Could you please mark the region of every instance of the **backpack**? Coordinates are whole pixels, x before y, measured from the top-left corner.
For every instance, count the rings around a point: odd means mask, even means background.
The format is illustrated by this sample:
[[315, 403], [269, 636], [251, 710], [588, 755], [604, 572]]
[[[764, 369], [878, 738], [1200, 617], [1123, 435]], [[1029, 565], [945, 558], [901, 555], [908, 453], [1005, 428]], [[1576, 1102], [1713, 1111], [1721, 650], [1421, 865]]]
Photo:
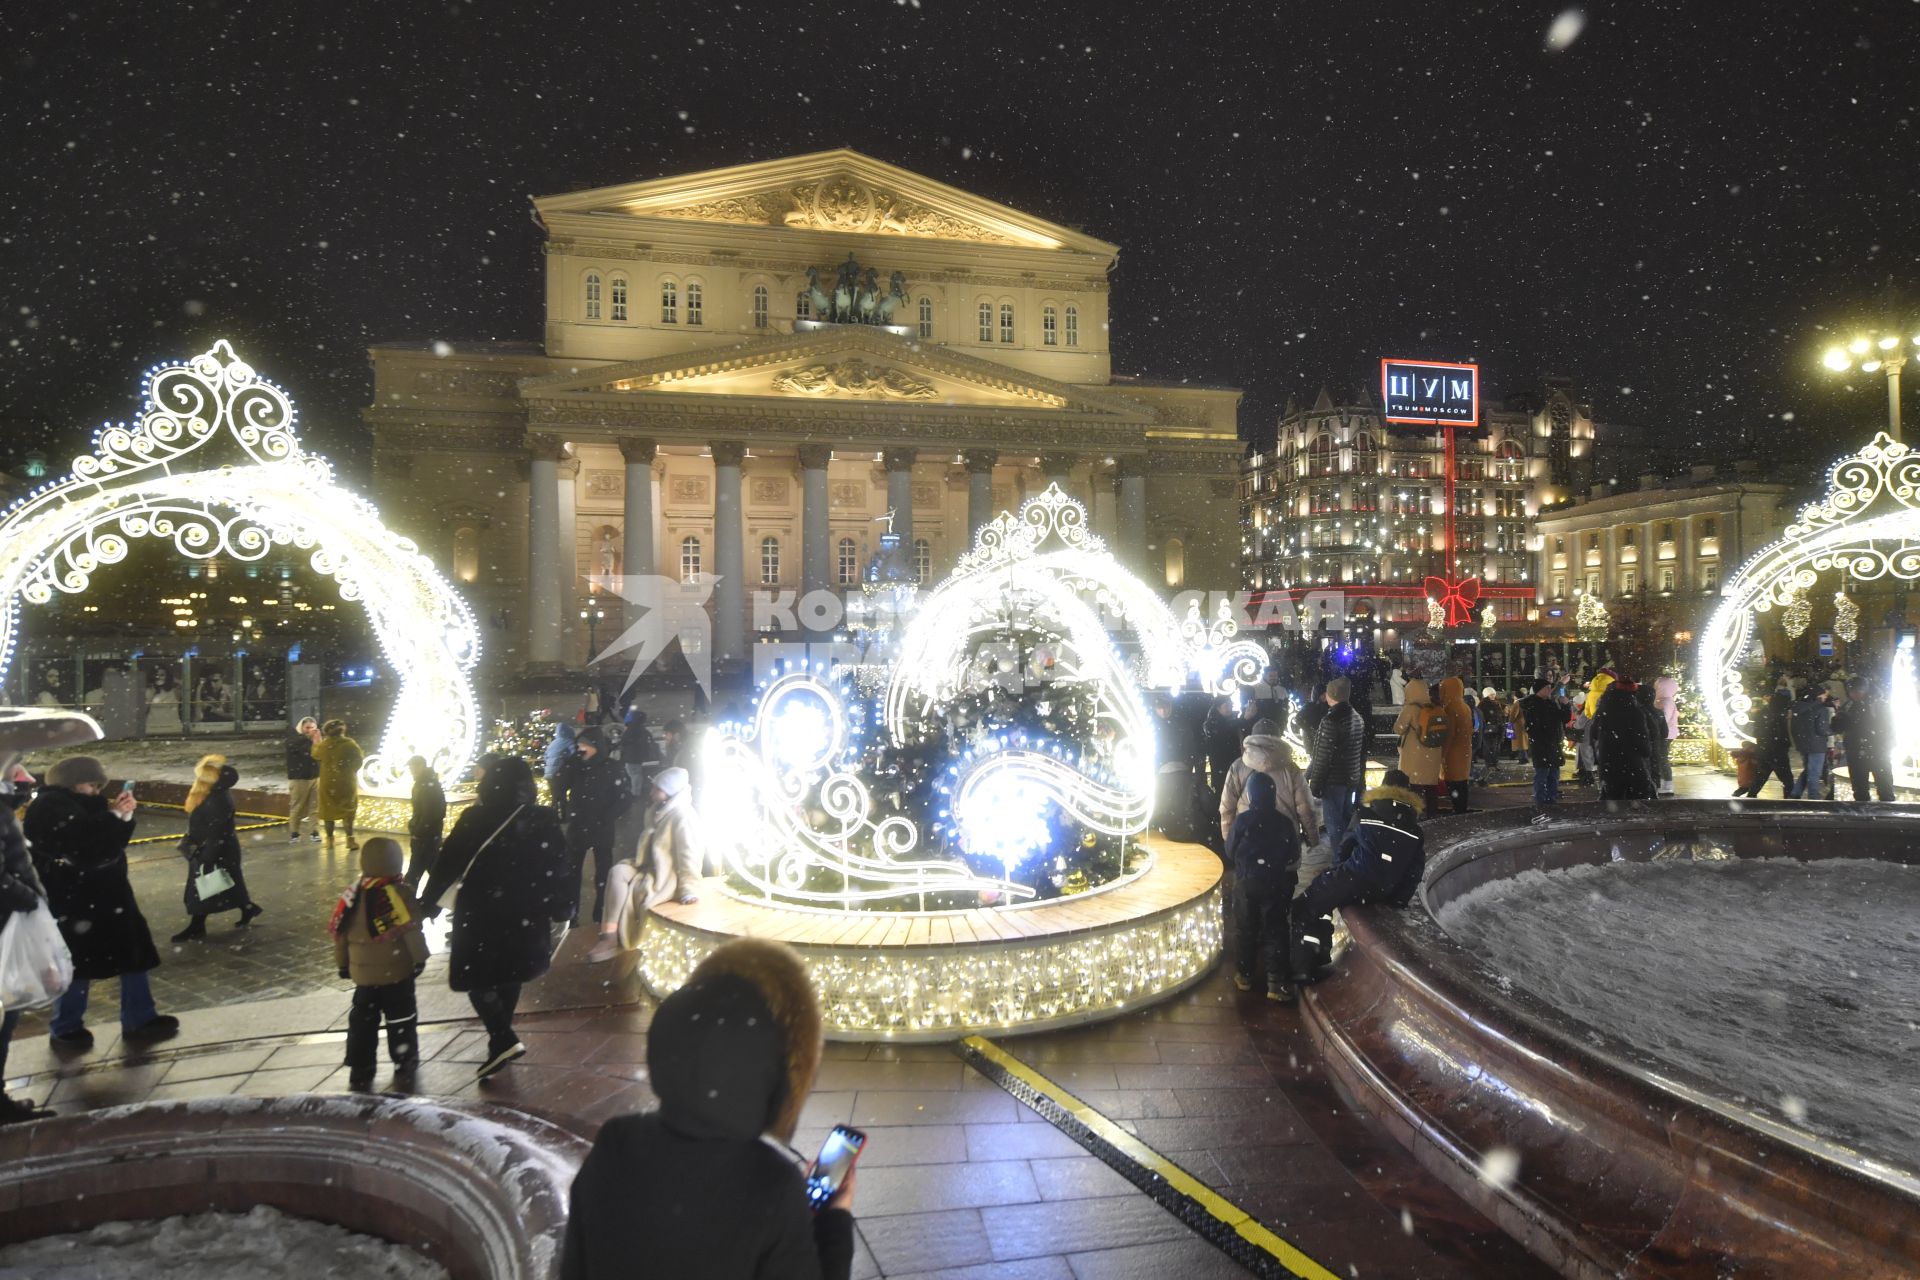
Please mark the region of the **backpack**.
[[1441, 707], [1429, 706], [1421, 710], [1417, 723], [1418, 740], [1421, 746], [1430, 749], [1442, 748], [1446, 743], [1448, 731], [1448, 722], [1446, 713]]

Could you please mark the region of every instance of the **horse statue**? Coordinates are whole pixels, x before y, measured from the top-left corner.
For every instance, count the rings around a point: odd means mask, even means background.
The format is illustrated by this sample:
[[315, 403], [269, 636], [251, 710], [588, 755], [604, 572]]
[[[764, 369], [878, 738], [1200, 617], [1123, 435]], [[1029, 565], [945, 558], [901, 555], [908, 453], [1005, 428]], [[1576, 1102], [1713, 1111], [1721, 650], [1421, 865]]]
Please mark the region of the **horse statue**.
[[858, 318], [861, 323], [870, 324], [876, 323], [876, 315], [880, 297], [877, 269], [868, 266], [861, 282], [858, 297]]
[[809, 266], [806, 273], [808, 286], [806, 292], [811, 317], [820, 320], [831, 320], [832, 299], [819, 285], [819, 267]]
[[891, 273], [888, 294], [879, 302], [879, 324], [888, 325], [893, 323], [895, 315], [903, 311], [907, 303], [905, 274], [897, 270]]
[[859, 289], [860, 267], [851, 251], [845, 262], [839, 267], [834, 291], [834, 314], [829, 318], [842, 323], [852, 321]]

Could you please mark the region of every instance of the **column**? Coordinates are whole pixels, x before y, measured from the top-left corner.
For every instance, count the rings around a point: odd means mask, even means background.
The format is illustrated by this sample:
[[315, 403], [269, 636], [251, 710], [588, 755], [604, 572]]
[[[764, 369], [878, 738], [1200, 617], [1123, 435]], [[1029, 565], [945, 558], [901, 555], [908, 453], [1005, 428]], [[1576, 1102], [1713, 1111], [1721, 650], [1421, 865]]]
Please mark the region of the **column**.
[[736, 441], [716, 441], [710, 446], [715, 471], [714, 532], [715, 571], [717, 578], [715, 593], [715, 656], [718, 664], [737, 664], [745, 661], [746, 580], [744, 560], [741, 489], [741, 467], [746, 445]]
[[[653, 478], [652, 467], [658, 449], [653, 439], [626, 439], [619, 442], [624, 461], [622, 575], [629, 577], [653, 576], [658, 570], [653, 534], [654, 508], [652, 490]], [[637, 623], [646, 610], [644, 605], [628, 600], [624, 604], [626, 626]]]
[[1137, 573], [1146, 574], [1146, 555], [1147, 510], [1145, 482], [1147, 460], [1144, 455], [1120, 455], [1116, 467], [1119, 478], [1118, 529], [1116, 548], [1121, 560]]
[[1050, 485], [1057, 485], [1061, 491], [1070, 497], [1074, 497], [1071, 475], [1073, 465], [1076, 460], [1073, 455], [1061, 453], [1041, 454], [1040, 461], [1042, 471]]
[[561, 590], [561, 609], [559, 618], [562, 636], [561, 659], [570, 666], [576, 652], [584, 655], [582, 665], [593, 656], [586, 653], [584, 627], [577, 616], [585, 594], [580, 572], [578, 540], [578, 497], [580, 464], [578, 458], [570, 457], [558, 463], [558, 538]]
[[998, 460], [997, 450], [976, 449], [964, 452], [963, 459], [968, 475], [968, 550], [972, 547], [973, 541], [979, 530], [994, 519], [998, 513], [994, 510], [993, 473]]
[[1098, 536], [1111, 542], [1114, 534], [1113, 509], [1116, 497], [1113, 479], [1107, 467], [1099, 462], [1092, 462], [1089, 467], [1088, 494], [1089, 528]]
[[894, 513], [893, 531], [900, 536], [904, 556], [910, 565], [913, 534], [912, 467], [917, 457], [913, 449], [896, 448], [883, 451], [883, 461], [887, 476], [887, 503]]
[[1697, 578], [1694, 548], [1695, 542], [1694, 517], [1687, 513], [1676, 520], [1676, 592], [1684, 595], [1693, 593], [1697, 588]]
[[[798, 459], [801, 471], [802, 527], [802, 563], [801, 586], [802, 598], [813, 592], [830, 590], [833, 582], [830, 542], [828, 466], [832, 452], [831, 446], [821, 444], [804, 444], [798, 447]], [[817, 641], [826, 637], [809, 633], [808, 639]]]
[[562, 443], [534, 436], [530, 442], [528, 515], [529, 521], [528, 590], [528, 663], [537, 666], [557, 666], [561, 660], [563, 606], [565, 598], [561, 553], [559, 465], [566, 453]]

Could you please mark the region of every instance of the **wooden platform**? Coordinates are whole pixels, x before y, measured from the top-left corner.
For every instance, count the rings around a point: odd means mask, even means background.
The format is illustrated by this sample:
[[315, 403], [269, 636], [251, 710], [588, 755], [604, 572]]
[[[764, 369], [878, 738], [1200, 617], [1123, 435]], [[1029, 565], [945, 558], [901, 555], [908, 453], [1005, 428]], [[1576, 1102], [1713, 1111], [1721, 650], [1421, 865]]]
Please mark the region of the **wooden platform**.
[[639, 973], [656, 995], [676, 989], [705, 954], [733, 937], [757, 937], [784, 942], [797, 949], [815, 974], [831, 1039], [951, 1039], [978, 1031], [1027, 1030], [1106, 1017], [1171, 994], [1206, 973], [1220, 952], [1222, 862], [1204, 846], [1152, 839], [1153, 865], [1138, 877], [1107, 890], [1031, 904], [948, 912], [828, 911], [798, 909], [741, 899], [708, 880], [694, 904], [656, 906], [641, 934]]

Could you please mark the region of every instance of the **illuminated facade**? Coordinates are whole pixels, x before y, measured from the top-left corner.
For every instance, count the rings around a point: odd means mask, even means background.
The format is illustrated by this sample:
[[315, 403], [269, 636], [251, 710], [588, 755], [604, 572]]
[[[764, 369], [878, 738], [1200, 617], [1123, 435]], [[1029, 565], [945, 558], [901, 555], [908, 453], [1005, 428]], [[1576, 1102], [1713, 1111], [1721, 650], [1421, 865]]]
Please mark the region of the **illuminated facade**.
[[[1363, 600], [1366, 586], [1395, 586], [1404, 590], [1374, 602], [1373, 617], [1386, 622], [1425, 624], [1427, 609], [1416, 589], [1443, 564], [1445, 534], [1445, 450], [1440, 432], [1385, 426], [1379, 409], [1364, 391], [1350, 404], [1336, 405], [1324, 389], [1310, 409], [1289, 402], [1272, 441], [1249, 455], [1241, 477], [1242, 583], [1249, 591], [1298, 593], [1336, 586]], [[1540, 509], [1585, 489], [1592, 478], [1595, 423], [1564, 380], [1548, 379], [1536, 393], [1510, 397], [1502, 407], [1482, 406], [1483, 434], [1462, 434], [1458, 441], [1456, 534], [1458, 575], [1501, 586], [1532, 582], [1535, 574], [1531, 520]], [[1494, 603], [1500, 620], [1518, 619], [1526, 602], [1504, 599]]]
[[376, 492], [414, 515], [413, 535], [471, 591], [505, 662], [544, 668], [580, 663], [588, 634], [573, 624], [598, 575], [714, 576], [713, 656], [742, 659], [751, 628], [747, 591], [850, 587], [873, 555], [888, 510], [918, 577], [943, 576], [988, 518], [1056, 484], [1088, 505], [1093, 525], [1130, 566], [1158, 585], [1228, 586], [1239, 558], [1233, 521], [1237, 390], [1154, 385], [1111, 373], [1108, 275], [1118, 247], [844, 149], [534, 200], [545, 238], [546, 324], [540, 344], [388, 344], [372, 348]]
[[1671, 601], [1683, 610], [1703, 613], [1737, 567], [1756, 550], [1777, 538], [1789, 519], [1788, 485], [1760, 479], [1756, 463], [1740, 462], [1728, 470], [1702, 464], [1678, 479], [1643, 475], [1635, 485], [1616, 487], [1542, 512], [1535, 523], [1539, 596], [1546, 625], [1573, 630], [1579, 597], [1591, 595], [1609, 603], [1635, 598]]

